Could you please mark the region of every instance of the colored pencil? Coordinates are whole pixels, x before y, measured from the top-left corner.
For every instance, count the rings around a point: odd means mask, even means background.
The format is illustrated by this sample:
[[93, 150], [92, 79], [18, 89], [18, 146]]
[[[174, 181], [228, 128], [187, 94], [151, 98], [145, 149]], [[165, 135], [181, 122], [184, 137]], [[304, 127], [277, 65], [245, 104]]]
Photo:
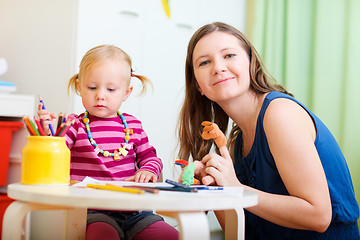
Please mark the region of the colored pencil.
[[189, 192], [196, 192], [198, 191], [197, 188], [184, 188], [173, 186], [159, 186], [157, 187], [153, 187], [156, 189], [167, 191], [172, 191]]
[[67, 119], [67, 116], [64, 112], [62, 122], [65, 123]]
[[57, 132], [56, 130], [55, 136], [59, 136], [59, 133], [63, 128], [65, 124], [66, 123], [61, 123], [59, 127], [57, 128]]
[[188, 161], [179, 159], [176, 159], [175, 161], [175, 165], [179, 165], [183, 167], [185, 167], [190, 163]]
[[[42, 104], [42, 109], [46, 110], [45, 105], [41, 97], [40, 96], [39, 94], [38, 96], [39, 100]], [[54, 137], [55, 133], [55, 132], [51, 123], [50, 121], [49, 126], [52, 136], [53, 135]], [[50, 120], [51, 122], [51, 119]]]
[[36, 124], [38, 129], [41, 136], [45, 136], [46, 135], [44, 131], [42, 126], [38, 117], [34, 116], [34, 120]]
[[63, 113], [60, 112], [58, 117], [57, 126], [57, 130], [58, 130], [63, 121]]
[[[197, 192], [198, 189], [196, 188], [183, 188], [172, 186], [147, 186], [129, 185], [124, 185], [123, 187], [136, 189], [140, 190], [144, 190], [146, 192], [152, 193], [156, 194], [160, 192], [160, 190], [167, 191], [171, 191], [190, 192]], [[113, 186], [117, 187], [117, 186], [112, 184], [106, 183], [106, 185]]]
[[74, 180], [70, 180], [70, 186], [74, 185], [75, 184], [80, 182], [81, 181]]
[[170, 184], [176, 187], [187, 189], [191, 189], [204, 190], [223, 190], [223, 187], [219, 186], [206, 186], [190, 185], [190, 186], [183, 184], [177, 182], [169, 179], [166, 179], [165, 182]]
[[165, 182], [170, 184], [176, 187], [184, 188], [188, 189], [186, 188], [190, 188], [190, 186], [183, 184], [180, 183], [169, 179], [166, 179]]
[[31, 136], [35, 136], [36, 135], [35, 131], [32, 127], [30, 123], [29, 118], [27, 116], [23, 116], [23, 121], [28, 131]]
[[67, 121], [63, 127], [59, 132], [57, 136], [64, 137], [69, 128], [70, 128], [75, 121], [76, 120], [69, 121], [71, 120], [67, 120]]
[[224, 188], [220, 186], [200, 186], [194, 185], [194, 189], [195, 188], [199, 190], [224, 190]]
[[87, 184], [87, 187], [98, 189], [106, 190], [117, 191], [129, 193], [139, 194], [143, 194], [145, 191], [143, 190], [131, 188], [125, 187], [116, 186], [112, 185], [101, 185], [91, 184]]
[[29, 117], [29, 121], [32, 127], [35, 132], [36, 137], [37, 136], [40, 136], [40, 133], [36, 126], [36, 125]]
[[[139, 186], [135, 185], [127, 185], [122, 187], [126, 187], [133, 188], [143, 190], [146, 192], [152, 193], [156, 194], [159, 193], [160, 190], [156, 188], [152, 187]], [[107, 184], [110, 185], [112, 184]]]

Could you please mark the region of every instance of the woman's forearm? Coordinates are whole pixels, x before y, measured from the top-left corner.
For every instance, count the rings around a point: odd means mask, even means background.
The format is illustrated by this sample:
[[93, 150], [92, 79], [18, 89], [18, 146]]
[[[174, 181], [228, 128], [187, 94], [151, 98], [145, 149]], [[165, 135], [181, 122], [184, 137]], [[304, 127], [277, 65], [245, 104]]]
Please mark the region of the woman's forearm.
[[249, 188], [249, 190], [256, 191], [258, 194], [258, 204], [255, 206], [247, 208], [247, 210], [256, 215], [269, 221], [282, 226], [290, 228], [310, 230], [321, 232], [325, 232], [331, 221], [332, 211], [330, 202], [322, 202], [318, 201], [316, 204], [294, 196], [283, 195], [266, 193], [255, 189]]
[[217, 211], [214, 211], [215, 216], [216, 216], [219, 223], [223, 231], [225, 232], [225, 212], [221, 210]]

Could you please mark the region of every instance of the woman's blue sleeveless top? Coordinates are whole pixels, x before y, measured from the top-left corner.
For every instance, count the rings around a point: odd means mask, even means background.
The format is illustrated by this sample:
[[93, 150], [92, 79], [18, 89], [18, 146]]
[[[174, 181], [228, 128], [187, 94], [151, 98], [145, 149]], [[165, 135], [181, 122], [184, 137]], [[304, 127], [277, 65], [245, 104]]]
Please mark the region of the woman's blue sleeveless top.
[[325, 172], [330, 193], [333, 214], [332, 217], [332, 223], [326, 232], [321, 234], [316, 232], [286, 228], [272, 223], [261, 218], [249, 212], [246, 212], [246, 239], [354, 239], [360, 239], [357, 221], [359, 214], [359, 208], [355, 196], [351, 178], [347, 164], [340, 148], [332, 134], [324, 124], [310, 111], [305, 106], [289, 95], [274, 91], [275, 92], [269, 92], [264, 101], [257, 120], [256, 132], [253, 145], [248, 155], [242, 158], [241, 148], [242, 144], [242, 133], [237, 137], [235, 147], [235, 162], [234, 166], [238, 178], [241, 183], [268, 193], [287, 195], [289, 194], [279, 174], [273, 157], [270, 151], [263, 125], [263, 119], [267, 108], [271, 101], [277, 98], [287, 98], [297, 103], [305, 109], [311, 117], [315, 125], [317, 134], [315, 144], [317, 150]]

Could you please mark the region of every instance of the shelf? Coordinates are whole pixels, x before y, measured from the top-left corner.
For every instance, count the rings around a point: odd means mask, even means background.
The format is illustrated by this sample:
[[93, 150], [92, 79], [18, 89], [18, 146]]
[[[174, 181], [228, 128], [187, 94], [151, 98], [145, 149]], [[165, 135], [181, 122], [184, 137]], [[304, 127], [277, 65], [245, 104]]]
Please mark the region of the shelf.
[[35, 102], [35, 98], [33, 95], [29, 95], [7, 94], [0, 94], [0, 116], [3, 117], [21, 117], [25, 115], [33, 115], [34, 111]]

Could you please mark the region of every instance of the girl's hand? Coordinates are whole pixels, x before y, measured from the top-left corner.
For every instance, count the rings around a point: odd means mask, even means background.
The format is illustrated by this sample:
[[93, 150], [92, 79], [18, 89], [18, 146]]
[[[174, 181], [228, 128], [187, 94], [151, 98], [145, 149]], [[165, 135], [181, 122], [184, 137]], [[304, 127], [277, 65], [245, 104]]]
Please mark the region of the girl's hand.
[[44, 131], [46, 135], [50, 135], [51, 133], [49, 126], [50, 122], [52, 125], [53, 126], [55, 126], [57, 116], [54, 113], [50, 114], [49, 113], [47, 110], [43, 109], [42, 108], [42, 103], [39, 103], [38, 108], [38, 109], [37, 113], [40, 119], [40, 123], [42, 124]]
[[158, 179], [157, 175], [149, 171], [145, 170], [141, 170], [137, 172], [135, 172], [137, 173], [133, 176], [125, 179], [125, 181], [133, 181], [142, 183], [146, 183], [150, 181], [153, 181], [151, 182], [156, 183]]
[[204, 173], [209, 175], [215, 179], [217, 185], [222, 186], [239, 186], [239, 182], [236, 176], [234, 168], [233, 163], [228, 150], [225, 145], [219, 148], [221, 156], [215, 153], [208, 154], [202, 159], [201, 163], [205, 166]]

